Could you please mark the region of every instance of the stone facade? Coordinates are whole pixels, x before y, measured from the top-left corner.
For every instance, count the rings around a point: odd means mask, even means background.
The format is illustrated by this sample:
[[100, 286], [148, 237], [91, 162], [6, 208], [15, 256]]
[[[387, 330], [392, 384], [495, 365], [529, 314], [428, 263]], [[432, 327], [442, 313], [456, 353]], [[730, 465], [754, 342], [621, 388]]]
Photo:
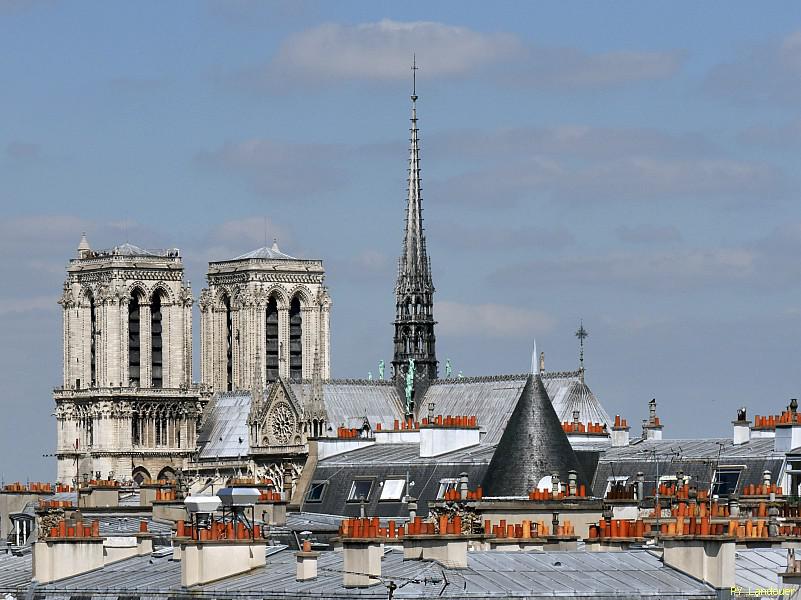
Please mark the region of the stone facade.
[[283, 254], [275, 243], [271, 248], [262, 248], [228, 261], [209, 263], [208, 288], [201, 292], [199, 303], [201, 315], [201, 382], [216, 392], [251, 389], [258, 359], [261, 365], [261, 377], [265, 385], [279, 379], [309, 379], [312, 375], [315, 353], [319, 354], [321, 374], [324, 379], [330, 378], [330, 337], [329, 320], [331, 300], [324, 283], [325, 275], [321, 260], [302, 260]]
[[192, 292], [183, 275], [183, 266], [178, 250], [147, 251], [127, 243], [109, 250], [92, 251], [84, 235], [78, 250], [78, 257], [70, 261], [60, 303], [63, 310], [63, 383], [53, 394], [56, 403], [58, 480], [66, 483], [85, 474], [107, 476], [149, 478], [172, 474], [195, 449], [196, 429], [205, 395], [192, 384]]

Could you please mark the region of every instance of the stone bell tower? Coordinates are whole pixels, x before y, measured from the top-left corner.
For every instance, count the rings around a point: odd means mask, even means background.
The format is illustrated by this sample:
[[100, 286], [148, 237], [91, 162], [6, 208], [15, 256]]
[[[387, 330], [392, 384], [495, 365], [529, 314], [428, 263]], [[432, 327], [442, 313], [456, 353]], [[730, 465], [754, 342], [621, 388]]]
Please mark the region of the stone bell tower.
[[195, 448], [195, 429], [201, 406], [201, 393], [192, 386], [191, 288], [185, 278], [179, 250], [146, 250], [127, 243], [105, 250], [92, 250], [84, 234], [78, 248], [78, 256], [69, 263], [60, 304], [63, 310], [63, 382], [54, 394], [58, 432], [57, 452], [59, 481], [68, 482], [83, 474], [146, 479], [172, 475]]
[[[298, 259], [282, 252], [275, 241], [270, 247], [265, 246], [229, 260], [210, 262], [208, 270], [208, 288], [202, 291], [199, 301], [201, 320], [201, 381], [215, 392], [250, 390], [257, 372], [263, 386], [281, 379], [297, 381], [311, 378], [317, 351], [322, 379], [328, 379], [330, 371], [330, 345], [329, 322], [331, 299], [324, 284], [325, 274], [321, 260]], [[257, 357], [261, 363], [257, 370]]]

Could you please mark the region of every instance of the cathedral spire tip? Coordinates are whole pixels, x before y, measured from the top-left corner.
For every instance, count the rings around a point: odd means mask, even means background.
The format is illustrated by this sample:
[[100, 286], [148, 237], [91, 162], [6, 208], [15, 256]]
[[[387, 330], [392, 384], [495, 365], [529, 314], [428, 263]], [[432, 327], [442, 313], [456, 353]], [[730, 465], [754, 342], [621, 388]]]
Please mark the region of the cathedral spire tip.
[[434, 288], [431, 275], [431, 264], [427, 253], [422, 214], [422, 187], [420, 167], [420, 151], [418, 121], [416, 111], [416, 72], [419, 68], [416, 63], [416, 56], [413, 56], [412, 72], [413, 76], [408, 178], [408, 192], [406, 210], [405, 229], [396, 285], [396, 310], [393, 367], [394, 377], [406, 378], [407, 370], [411, 371], [413, 361], [419, 377], [429, 380], [437, 377], [433, 312], [433, 296]]

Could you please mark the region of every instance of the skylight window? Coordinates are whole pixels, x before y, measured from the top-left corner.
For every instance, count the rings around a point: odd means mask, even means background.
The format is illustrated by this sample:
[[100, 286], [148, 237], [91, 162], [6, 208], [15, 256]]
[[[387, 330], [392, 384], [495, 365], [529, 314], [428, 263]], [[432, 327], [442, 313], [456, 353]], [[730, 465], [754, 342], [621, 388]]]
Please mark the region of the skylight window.
[[324, 495], [327, 483], [326, 481], [315, 481], [311, 483], [311, 484], [306, 496], [305, 502], [321, 502]]
[[736, 492], [741, 472], [740, 468], [720, 468], [716, 470], [713, 479], [712, 494], [719, 496], [727, 496]]
[[402, 499], [405, 487], [405, 479], [397, 478], [395, 479], [388, 479], [384, 481], [379, 498], [380, 501], [399, 501]]
[[366, 501], [368, 501], [373, 483], [372, 479], [358, 479], [353, 481], [350, 492], [348, 497], [348, 501], [359, 501], [362, 497]]

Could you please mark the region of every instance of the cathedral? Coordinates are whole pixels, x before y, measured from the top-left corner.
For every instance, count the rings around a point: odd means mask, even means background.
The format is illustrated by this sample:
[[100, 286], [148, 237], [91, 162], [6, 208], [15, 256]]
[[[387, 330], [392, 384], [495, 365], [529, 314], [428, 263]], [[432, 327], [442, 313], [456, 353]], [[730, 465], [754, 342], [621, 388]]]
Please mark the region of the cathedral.
[[333, 380], [330, 376], [330, 313], [332, 305], [321, 260], [298, 259], [283, 252], [276, 243], [230, 259], [208, 263], [207, 288], [199, 292], [200, 381], [192, 376], [192, 295], [178, 250], [146, 250], [127, 243], [107, 250], [93, 250], [84, 235], [68, 268], [61, 303], [63, 311], [63, 385], [54, 392], [57, 433], [58, 480], [65, 483], [85, 477], [109, 477], [139, 481], [175, 478], [179, 473], [203, 482], [245, 475], [267, 478], [300, 505], [326, 466], [322, 443], [336, 441], [343, 430], [359, 432], [358, 437], [375, 441], [374, 431], [390, 424], [418, 423], [427, 415], [471, 415], [478, 420], [480, 457], [471, 456], [464, 466], [454, 458], [449, 469], [469, 469], [504, 474], [504, 478], [486, 482], [498, 494], [515, 494], [555, 470], [583, 472], [579, 446], [565, 434], [566, 421], [610, 425], [608, 415], [584, 382], [584, 368], [571, 372], [546, 373], [543, 362], [529, 374], [470, 378], [440, 377], [435, 341], [434, 288], [422, 217], [422, 184], [416, 95], [413, 91], [405, 221], [395, 289], [395, 316], [391, 375], [373, 380]]

